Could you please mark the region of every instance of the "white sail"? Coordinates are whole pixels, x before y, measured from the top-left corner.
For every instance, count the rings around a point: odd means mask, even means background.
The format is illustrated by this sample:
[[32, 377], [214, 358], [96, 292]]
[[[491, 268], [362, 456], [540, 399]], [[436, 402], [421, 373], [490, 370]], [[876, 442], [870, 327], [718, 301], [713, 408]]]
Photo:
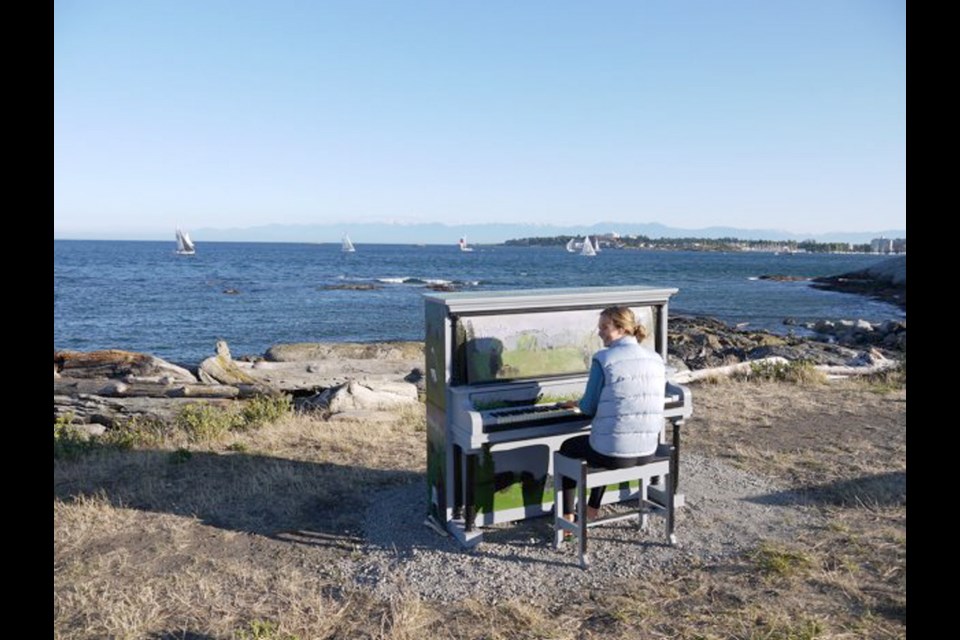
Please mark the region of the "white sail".
[[473, 248], [468, 246], [466, 240], [465, 236], [460, 238], [458, 245], [461, 251], [465, 252], [469, 252], [473, 251]]
[[354, 246], [349, 237], [350, 236], [344, 235], [342, 242], [342, 246], [341, 250], [344, 252], [354, 252], [355, 250]]
[[566, 245], [566, 251], [573, 253], [576, 252], [576, 245], [575, 238], [571, 238]]
[[176, 230], [176, 240], [177, 246], [176, 253], [180, 255], [191, 255], [195, 254], [195, 246], [187, 232], [183, 231], [178, 227]]
[[595, 256], [596, 252], [590, 240], [589, 236], [585, 236], [582, 249], [581, 251], [581, 255], [588, 256]]

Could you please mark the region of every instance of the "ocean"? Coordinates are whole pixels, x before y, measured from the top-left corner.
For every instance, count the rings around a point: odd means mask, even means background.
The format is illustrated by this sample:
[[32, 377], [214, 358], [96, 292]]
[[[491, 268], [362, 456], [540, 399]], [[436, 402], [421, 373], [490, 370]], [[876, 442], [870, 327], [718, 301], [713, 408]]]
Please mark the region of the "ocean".
[[[855, 254], [778, 254], [754, 252], [713, 252], [604, 250], [592, 258], [569, 253], [561, 247], [476, 246], [473, 252], [460, 252], [457, 246], [367, 245], [356, 243], [356, 253], [342, 253], [340, 244], [199, 242], [195, 256], [174, 255], [174, 242], [54, 240], [54, 349], [92, 350], [113, 348], [148, 353], [179, 364], [195, 364], [214, 353], [216, 340], [226, 340], [234, 357], [261, 354], [273, 344], [298, 342], [424, 340], [423, 297], [429, 284], [451, 284], [459, 290], [487, 290], [634, 285], [678, 288], [670, 304], [670, 315], [707, 315], [726, 322], [782, 334], [800, 329], [784, 324], [784, 320], [863, 319], [872, 322], [906, 318], [897, 306], [856, 295], [813, 289], [808, 282], [761, 280], [762, 275], [817, 277], [862, 269], [884, 260], [883, 256]], [[338, 288], [356, 285], [375, 287], [366, 291]]]

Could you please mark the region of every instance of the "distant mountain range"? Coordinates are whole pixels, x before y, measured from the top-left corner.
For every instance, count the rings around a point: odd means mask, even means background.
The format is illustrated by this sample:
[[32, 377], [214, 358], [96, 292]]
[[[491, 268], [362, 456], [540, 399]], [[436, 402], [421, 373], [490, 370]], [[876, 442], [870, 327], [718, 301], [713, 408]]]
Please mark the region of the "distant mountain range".
[[[641, 235], [653, 238], [734, 238], [745, 240], [844, 242], [859, 244], [867, 243], [874, 238], [906, 238], [906, 231], [901, 229], [860, 232], [829, 232], [817, 234], [800, 234], [774, 229], [746, 229], [718, 226], [695, 229], [680, 229], [657, 223], [600, 222], [592, 225], [566, 226], [543, 224], [519, 224], [484, 223], [464, 225], [449, 225], [441, 223], [276, 224], [239, 228], [187, 228], [195, 241], [281, 242], [339, 242], [344, 234], [349, 234], [355, 244], [371, 243], [424, 244], [455, 244], [460, 237], [466, 237], [470, 244], [497, 244], [507, 240], [532, 237], [551, 237], [563, 235], [593, 235], [614, 232], [624, 235]], [[55, 233], [55, 238], [173, 240], [173, 229], [166, 235], [151, 233], [136, 237], [109, 237], [101, 233]]]

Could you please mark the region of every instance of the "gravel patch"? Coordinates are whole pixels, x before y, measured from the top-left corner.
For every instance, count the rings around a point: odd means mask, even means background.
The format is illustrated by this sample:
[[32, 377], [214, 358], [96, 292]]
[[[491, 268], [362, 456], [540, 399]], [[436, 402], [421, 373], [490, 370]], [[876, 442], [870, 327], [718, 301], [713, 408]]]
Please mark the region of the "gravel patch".
[[801, 528], [824, 525], [816, 509], [799, 495], [766, 478], [746, 473], [716, 459], [682, 453], [679, 491], [685, 495], [685, 506], [676, 512], [677, 547], [667, 546], [663, 518], [651, 515], [647, 531], [640, 530], [635, 520], [620, 521], [591, 529], [589, 538], [591, 565], [587, 571], [579, 567], [575, 543], [565, 543], [559, 551], [552, 549], [552, 518], [545, 517], [484, 528], [483, 542], [472, 549], [462, 549], [453, 538], [443, 536], [423, 524], [426, 511], [426, 488], [418, 483], [383, 490], [365, 514], [365, 540], [356, 559], [345, 559], [340, 569], [358, 587], [385, 597], [404, 594], [447, 603], [468, 597], [494, 602], [515, 598], [526, 600], [565, 592], [604, 587], [617, 578], [638, 578], [653, 569], [665, 569], [675, 564], [712, 563], [755, 547], [760, 540], [791, 540]]

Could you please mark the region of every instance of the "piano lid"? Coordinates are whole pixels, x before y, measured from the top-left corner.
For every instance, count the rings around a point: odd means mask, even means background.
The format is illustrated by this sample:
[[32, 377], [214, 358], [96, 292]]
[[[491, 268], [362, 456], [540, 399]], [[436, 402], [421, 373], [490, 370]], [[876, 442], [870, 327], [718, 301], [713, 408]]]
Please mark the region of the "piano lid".
[[425, 293], [423, 298], [440, 302], [452, 314], [487, 313], [541, 309], [565, 309], [602, 308], [614, 305], [634, 306], [666, 303], [672, 295], [677, 293], [678, 289], [636, 285], [632, 286], [561, 288], [471, 292]]

